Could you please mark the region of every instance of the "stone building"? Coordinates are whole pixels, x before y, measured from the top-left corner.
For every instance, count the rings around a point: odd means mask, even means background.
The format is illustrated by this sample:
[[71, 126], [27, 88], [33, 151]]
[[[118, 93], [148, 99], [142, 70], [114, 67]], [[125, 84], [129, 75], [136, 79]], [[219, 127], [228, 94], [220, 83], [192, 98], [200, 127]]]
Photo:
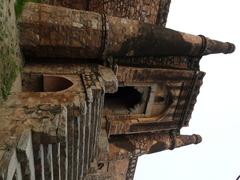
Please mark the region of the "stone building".
[[116, 180], [133, 179], [138, 157], [142, 155], [180, 147], [201, 142], [201, 137], [197, 135], [180, 135], [180, 128], [188, 126], [200, 87], [205, 73], [199, 70], [199, 61], [205, 55], [216, 53], [232, 53], [236, 47], [230, 43], [225, 43], [207, 38], [202, 35], [197, 36], [172, 30], [165, 27], [170, 4], [170, 0], [114, 0], [110, 1], [96, 0], [48, 0], [46, 4], [27, 3], [19, 22], [20, 45], [25, 61], [22, 74], [22, 92], [14, 94], [0, 111], [2, 124], [0, 128], [1, 135], [0, 142], [1, 147], [0, 152], [1, 157], [0, 166], [1, 179], [33, 180], [38, 179], [47, 179]]

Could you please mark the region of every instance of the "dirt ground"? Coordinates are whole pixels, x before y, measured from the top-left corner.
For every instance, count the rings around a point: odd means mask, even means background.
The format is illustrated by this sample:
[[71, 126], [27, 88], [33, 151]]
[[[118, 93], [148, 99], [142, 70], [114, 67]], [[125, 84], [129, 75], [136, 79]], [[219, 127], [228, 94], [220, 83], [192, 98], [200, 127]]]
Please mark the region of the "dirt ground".
[[18, 42], [17, 29], [15, 13], [14, 6], [15, 0], [0, 0], [0, 104], [4, 101], [6, 100], [8, 95], [17, 91], [20, 91], [20, 86], [21, 82], [20, 77], [20, 68], [19, 68], [21, 64], [20, 52]]

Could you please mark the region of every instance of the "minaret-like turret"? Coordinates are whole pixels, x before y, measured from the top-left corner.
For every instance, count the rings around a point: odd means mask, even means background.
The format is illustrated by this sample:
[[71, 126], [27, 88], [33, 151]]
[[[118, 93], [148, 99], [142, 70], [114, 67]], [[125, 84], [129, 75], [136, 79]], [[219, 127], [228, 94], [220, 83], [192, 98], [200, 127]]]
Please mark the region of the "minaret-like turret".
[[30, 3], [27, 6], [21, 18], [20, 25], [20, 42], [24, 53], [27, 57], [50, 58], [91, 59], [101, 59], [105, 57], [142, 57], [181, 56], [189, 56], [200, 57], [204, 55], [218, 53], [232, 53], [236, 47], [233, 44], [212, 40], [203, 36], [197, 36], [176, 31], [159, 26], [140, 22], [139, 21], [107, 16], [103, 16], [97, 13], [52, 6], [41, 4], [36, 4]]
[[199, 135], [180, 135], [174, 136], [173, 134], [151, 133], [147, 133], [145, 134], [137, 134], [127, 135], [112, 137], [110, 138], [109, 153], [109, 159], [112, 160], [116, 160], [133, 157], [134, 156], [140, 156], [144, 154], [149, 154], [158, 152], [166, 150], [173, 150], [173, 149], [192, 144], [199, 144], [202, 140], [201, 136]]

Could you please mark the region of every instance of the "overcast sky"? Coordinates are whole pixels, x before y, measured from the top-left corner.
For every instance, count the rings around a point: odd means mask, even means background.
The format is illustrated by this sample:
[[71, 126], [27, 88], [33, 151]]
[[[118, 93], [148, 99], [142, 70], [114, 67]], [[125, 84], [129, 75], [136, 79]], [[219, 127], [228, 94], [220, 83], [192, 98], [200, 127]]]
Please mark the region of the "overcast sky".
[[[201, 70], [207, 73], [204, 79], [203, 85], [201, 88], [189, 127], [182, 129], [181, 134], [200, 134], [203, 139], [203, 143], [196, 145], [192, 145], [170, 151], [166, 151], [150, 155], [143, 156], [139, 159], [134, 180], [230, 180], [235, 180], [240, 174], [240, 84], [240, 52], [238, 48], [234, 54], [224, 55], [212, 55], [203, 57], [200, 64]], [[240, 0], [172, 0], [167, 26], [172, 29], [197, 35], [202, 34], [213, 39], [232, 42], [238, 47], [240, 42]]]

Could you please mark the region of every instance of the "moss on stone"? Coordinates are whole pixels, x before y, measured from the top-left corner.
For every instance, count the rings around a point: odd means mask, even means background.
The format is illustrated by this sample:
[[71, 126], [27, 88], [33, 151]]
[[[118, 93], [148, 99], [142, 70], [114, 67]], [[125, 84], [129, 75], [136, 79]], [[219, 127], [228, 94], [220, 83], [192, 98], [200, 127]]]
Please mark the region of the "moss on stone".
[[46, 0], [16, 0], [15, 7], [16, 17], [18, 18], [21, 14], [24, 8], [24, 6], [27, 2], [31, 2], [40, 3], [44, 2]]
[[1, 97], [4, 101], [10, 93], [13, 82], [14, 82], [19, 71], [19, 69], [15, 61], [14, 57], [11, 57], [11, 55], [5, 55], [7, 56], [0, 57], [2, 62], [0, 65], [0, 80], [1, 84], [0, 89], [1, 87], [0, 95], [0, 99], [1, 101]]
[[0, 54], [0, 104], [5, 100], [6, 100], [11, 91], [11, 88], [19, 72], [19, 66], [20, 62], [19, 49], [17, 34], [15, 19], [14, 7], [14, 3], [13, 0], [6, 1], [4, 0], [0, 0]]

